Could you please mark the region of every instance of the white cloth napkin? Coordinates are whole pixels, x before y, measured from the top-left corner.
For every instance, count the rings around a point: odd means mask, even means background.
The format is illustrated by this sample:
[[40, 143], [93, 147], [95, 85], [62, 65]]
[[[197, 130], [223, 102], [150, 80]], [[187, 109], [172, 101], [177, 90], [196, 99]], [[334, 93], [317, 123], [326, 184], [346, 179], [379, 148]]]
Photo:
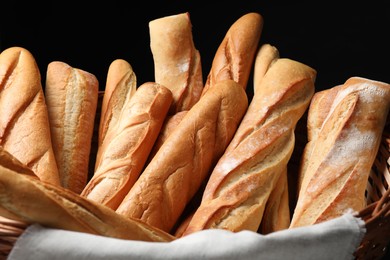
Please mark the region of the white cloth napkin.
[[133, 241], [110, 238], [76, 232], [47, 228], [37, 225], [32, 225], [23, 233], [14, 246], [9, 256], [8, 260], [55, 260], [59, 259], [80, 260], [93, 260], [108, 259], [112, 260], [147, 259], [221, 259], [225, 260], [234, 259], [272, 259], [307, 260], [353, 259], [353, 254], [360, 243], [365, 233], [364, 221], [355, 217], [351, 213], [347, 213], [342, 216], [333, 220], [310, 226], [284, 230], [265, 235], [249, 231], [234, 233], [224, 230], [204, 230], [170, 242], [151, 242]]

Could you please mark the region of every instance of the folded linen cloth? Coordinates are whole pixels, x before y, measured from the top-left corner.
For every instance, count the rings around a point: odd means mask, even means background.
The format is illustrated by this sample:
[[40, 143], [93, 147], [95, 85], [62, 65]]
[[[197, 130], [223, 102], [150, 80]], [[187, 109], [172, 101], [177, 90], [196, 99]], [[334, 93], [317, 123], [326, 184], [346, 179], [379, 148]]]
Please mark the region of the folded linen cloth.
[[235, 233], [229, 231], [213, 229], [197, 232], [170, 242], [154, 242], [132, 241], [93, 235], [77, 232], [46, 228], [36, 224], [29, 226], [16, 242], [8, 258], [10, 260], [32, 259], [37, 260], [62, 260], [67, 259], [92, 260], [108, 259], [112, 260], [147, 259], [197, 259], [221, 259], [225, 260], [234, 259], [287, 259], [292, 260], [297, 259], [301, 260], [310, 259], [323, 260], [338, 259], [353, 259], [353, 254], [359, 245], [366, 231], [364, 221], [350, 213], [346, 213], [342, 216], [319, 224], [274, 232], [266, 235], [262, 235], [251, 231], [243, 231]]

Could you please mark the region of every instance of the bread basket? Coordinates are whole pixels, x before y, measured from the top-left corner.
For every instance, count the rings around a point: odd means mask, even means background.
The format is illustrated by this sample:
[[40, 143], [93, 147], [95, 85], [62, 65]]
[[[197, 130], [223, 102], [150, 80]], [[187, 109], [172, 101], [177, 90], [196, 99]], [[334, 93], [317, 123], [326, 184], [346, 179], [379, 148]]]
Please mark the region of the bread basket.
[[[354, 254], [355, 259], [383, 259], [387, 252], [390, 244], [390, 191], [389, 187], [390, 183], [390, 121], [388, 118], [384, 131], [380, 147], [370, 174], [369, 180], [366, 191], [367, 205], [365, 208], [357, 213], [357, 217], [360, 217], [364, 222], [367, 230], [359, 246], [356, 250]], [[27, 224], [7, 219], [0, 217], [0, 259], [6, 259], [18, 238], [28, 226]], [[294, 152], [292, 155], [289, 166], [293, 172], [299, 164], [300, 156], [306, 142], [306, 114], [298, 123], [296, 130], [296, 143]], [[92, 144], [90, 170], [92, 173], [97, 147], [97, 141], [96, 137], [100, 115], [100, 107], [104, 91], [99, 92], [99, 100], [95, 123], [95, 132]]]
[[[357, 217], [361, 218], [365, 222], [366, 232], [359, 246], [354, 253], [355, 259], [381, 259], [388, 253], [390, 244], [390, 188], [389, 190], [390, 182], [390, 117], [388, 117], [382, 137], [382, 141], [369, 177], [366, 193], [367, 206], [362, 210], [357, 213]], [[307, 112], [298, 123], [295, 131], [296, 139], [296, 144], [295, 149], [289, 163], [290, 173], [297, 173], [297, 167], [299, 166], [300, 158], [307, 140], [306, 133], [306, 128]], [[293, 188], [295, 180], [292, 180], [289, 189], [294, 194]], [[293, 209], [295, 201], [291, 201], [289, 206]], [[296, 176], [291, 177], [296, 179]]]

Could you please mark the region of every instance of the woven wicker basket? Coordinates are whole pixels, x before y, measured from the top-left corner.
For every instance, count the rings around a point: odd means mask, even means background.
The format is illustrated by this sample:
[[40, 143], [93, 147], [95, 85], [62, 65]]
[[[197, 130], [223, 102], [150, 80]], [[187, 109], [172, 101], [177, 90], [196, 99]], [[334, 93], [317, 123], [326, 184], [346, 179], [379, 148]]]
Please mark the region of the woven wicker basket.
[[[383, 133], [383, 137], [381, 143], [376, 159], [371, 171], [366, 191], [367, 207], [357, 213], [357, 217], [361, 218], [365, 221], [366, 232], [359, 246], [354, 253], [355, 259], [383, 259], [387, 252], [390, 245], [390, 182], [390, 115]], [[3, 218], [0, 215], [0, 259], [6, 259], [17, 239], [24, 231], [28, 225], [23, 223]], [[289, 164], [291, 170], [296, 172], [300, 160], [300, 156], [307, 141], [306, 136], [306, 114], [298, 123], [296, 130], [296, 142], [295, 149]], [[97, 142], [98, 120], [95, 120], [95, 132], [92, 144], [90, 169], [90, 173], [93, 173], [94, 160], [97, 148]], [[100, 118], [100, 106], [104, 92], [100, 92], [96, 119]], [[294, 195], [294, 178], [290, 187], [290, 192]], [[294, 202], [292, 199], [290, 207], [294, 208]]]

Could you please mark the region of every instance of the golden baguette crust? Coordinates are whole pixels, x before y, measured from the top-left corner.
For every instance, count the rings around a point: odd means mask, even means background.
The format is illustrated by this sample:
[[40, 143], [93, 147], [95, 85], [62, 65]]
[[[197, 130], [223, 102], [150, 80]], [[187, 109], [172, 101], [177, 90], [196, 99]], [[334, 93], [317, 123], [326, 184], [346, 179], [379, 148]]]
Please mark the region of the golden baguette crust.
[[47, 183], [38, 180], [11, 170], [0, 165], [0, 215], [7, 218], [17, 221], [21, 221], [30, 224], [37, 223], [47, 227], [87, 233], [122, 239], [136, 240], [156, 242], [166, 242], [174, 240], [174, 237], [162, 231], [148, 225], [136, 219], [126, 218], [117, 214], [109, 208], [86, 199], [67, 189]]
[[39, 69], [33, 56], [29, 51], [21, 47], [10, 47], [0, 53], [0, 145], [21, 162], [29, 167], [41, 180], [60, 185], [59, 174], [52, 146], [48, 113], [41, 81], [41, 77]]
[[148, 164], [168, 137], [175, 129], [184, 117], [188, 111], [189, 110], [182, 110], [184, 111], [180, 111], [173, 115], [168, 115], [164, 122], [158, 137], [149, 155], [147, 164]]
[[92, 138], [94, 127], [94, 123], [97, 106], [99, 83], [95, 75], [83, 70], [71, 67], [69, 64], [59, 61], [53, 61], [48, 64], [46, 75], [45, 94], [49, 117], [53, 148], [59, 172], [60, 180], [62, 186], [79, 194], [84, 188], [87, 182]]
[[95, 173], [82, 192], [81, 195], [89, 199], [100, 203], [115, 210], [138, 178], [142, 170], [151, 150], [157, 138], [169, 109], [172, 102], [172, 94], [169, 89], [159, 84], [152, 82], [147, 82], [139, 86], [131, 99], [127, 99], [121, 108], [120, 117], [117, 119], [116, 124], [111, 126], [108, 130], [105, 138], [98, 150], [98, 154]]
[[245, 90], [252, 70], [255, 56], [258, 50], [258, 46], [263, 27], [263, 18], [259, 13], [251, 12], [242, 16], [231, 25], [216, 52], [213, 59], [211, 69], [207, 77], [202, 94], [202, 95], [218, 82], [224, 80], [233, 80], [240, 84]]
[[308, 142], [310, 149], [306, 149], [303, 157], [301, 171], [302, 179], [297, 204], [292, 217], [290, 228], [314, 224], [340, 216], [349, 210], [358, 211], [366, 207], [365, 192], [370, 171], [378, 151], [383, 131], [390, 107], [390, 84], [359, 77], [351, 77], [344, 84], [319, 92], [310, 107], [308, 119], [308, 127], [310, 131]]
[[267, 72], [253, 98], [232, 140], [212, 172], [205, 188], [201, 203], [183, 235], [187, 235], [200, 230], [212, 228], [226, 229], [235, 232], [243, 230], [257, 231], [261, 222], [264, 209], [269, 196], [281, 174], [285, 171], [293, 150], [295, 142], [294, 130], [297, 122], [306, 110], [314, 93], [314, 83], [316, 75], [316, 71], [310, 67], [297, 61], [284, 58], [276, 61]]
[[137, 79], [132, 67], [126, 60], [120, 59], [116, 59], [110, 64], [107, 75], [106, 81], [101, 108], [99, 127], [98, 134], [98, 147], [102, 144], [106, 134], [111, 125], [115, 125], [119, 117], [122, 110], [123, 105], [133, 96], [136, 90], [137, 86]]
[[167, 138], [118, 208], [117, 212], [125, 216], [139, 218], [149, 224], [165, 231], [170, 232], [186, 206], [208, 175], [211, 168], [222, 154], [232, 137], [241, 119], [247, 108], [248, 101], [244, 89], [237, 83], [231, 80], [219, 82], [217, 87], [207, 93], [190, 109], [173, 132]]
[[0, 147], [0, 159], [1, 165], [2, 165], [7, 168], [22, 174], [28, 175], [33, 177], [38, 178], [32, 170], [28, 167], [22, 163], [8, 152], [1, 146]]
[[307, 138], [308, 142], [304, 145], [303, 153], [302, 153], [298, 167], [297, 195], [298, 196], [301, 186], [303, 177], [306, 170], [308, 157], [311, 153], [311, 150], [315, 143], [308, 140], [315, 140], [320, 132], [321, 126], [325, 119], [331, 107], [331, 105], [338, 92], [338, 88], [331, 88], [326, 91], [320, 91], [315, 93], [309, 106], [307, 113], [307, 134]]
[[[260, 82], [264, 77], [266, 73], [273, 64], [278, 59], [280, 58], [279, 52], [277, 48], [271, 44], [265, 43], [266, 44], [262, 44], [256, 54], [254, 62], [253, 81], [253, 85], [259, 87], [261, 86]], [[254, 88], [254, 92], [258, 91], [256, 90], [258, 89]]]
[[192, 26], [189, 13], [187, 12], [155, 19], [149, 22], [150, 46], [153, 55], [155, 80], [154, 81], [165, 86], [171, 90], [173, 95], [173, 102], [169, 114], [174, 114], [180, 111], [189, 110], [200, 98], [203, 88], [203, 79], [201, 63], [201, 57], [199, 52], [196, 48], [193, 40], [192, 31]]
[[190, 222], [192, 217], [193, 217], [194, 212], [195, 211], [191, 212], [183, 218], [179, 220], [181, 222], [177, 222], [177, 227], [173, 230], [171, 232], [174, 236], [178, 238], [182, 237], [187, 227]]
[[281, 173], [281, 174], [274, 188], [271, 192], [266, 204], [259, 231], [262, 234], [268, 234], [277, 231], [289, 228], [290, 222], [289, 194], [288, 186], [287, 169]]

